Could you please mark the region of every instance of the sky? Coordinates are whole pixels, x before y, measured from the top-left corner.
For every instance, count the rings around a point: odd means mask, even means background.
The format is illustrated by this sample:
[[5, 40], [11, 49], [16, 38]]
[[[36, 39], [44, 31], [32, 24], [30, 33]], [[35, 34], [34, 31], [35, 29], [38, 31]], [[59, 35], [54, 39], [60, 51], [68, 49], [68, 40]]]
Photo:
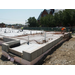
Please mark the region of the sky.
[[29, 17], [35, 17], [37, 19], [40, 14], [43, 10], [44, 9], [0, 9], [0, 23], [3, 23], [1, 22], [8, 24], [13, 24], [18, 23], [25, 24], [25, 23]]

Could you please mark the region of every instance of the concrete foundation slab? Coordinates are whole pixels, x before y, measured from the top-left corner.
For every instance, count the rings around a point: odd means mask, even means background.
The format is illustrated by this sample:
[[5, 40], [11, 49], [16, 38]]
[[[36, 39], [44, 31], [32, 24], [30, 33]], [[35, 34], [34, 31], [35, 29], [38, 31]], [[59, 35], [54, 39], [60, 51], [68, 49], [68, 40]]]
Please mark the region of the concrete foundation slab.
[[[12, 58], [17, 62], [24, 65], [32, 65], [39, 61], [42, 57], [46, 54], [53, 48], [54, 48], [54, 46], [48, 50], [44, 53], [40, 55], [40, 56], [35, 59], [31, 61], [28, 61], [24, 59], [17, 56], [15, 56], [11, 57], [7, 52], [3, 51], [2, 50], [2, 55], [4, 55], [6, 57], [11, 59]], [[63, 39], [65, 40], [61, 40], [58, 44], [54, 45], [56, 46], [62, 42], [68, 39]]]
[[[23, 64], [25, 63], [25, 64], [29, 63], [27, 64], [33, 64], [38, 61], [41, 57], [44, 57], [42, 56], [50, 50], [48, 49], [50, 49], [56, 45], [58, 43], [65, 38], [68, 38], [70, 36], [69, 33], [64, 34], [66, 35], [59, 34], [55, 34], [55, 32], [46, 32], [46, 36], [44, 36], [44, 33], [42, 34], [39, 33], [42, 31], [37, 32], [40, 34], [36, 34], [34, 33], [37, 31], [33, 31], [31, 35], [29, 30], [26, 34], [27, 35], [23, 35], [24, 33], [25, 32], [15, 33], [15, 34], [14, 38], [13, 36], [7, 37], [3, 37], [3, 40], [6, 42], [2, 44], [3, 55], [4, 55], [10, 58], [9, 55], [13, 55], [11, 56], [15, 59], [14, 60]], [[27, 44], [28, 40], [28, 35], [30, 37], [29, 40], [29, 44]], [[46, 39], [46, 42], [43, 42], [44, 39]], [[3, 33], [3, 35], [8, 35], [4, 33]]]

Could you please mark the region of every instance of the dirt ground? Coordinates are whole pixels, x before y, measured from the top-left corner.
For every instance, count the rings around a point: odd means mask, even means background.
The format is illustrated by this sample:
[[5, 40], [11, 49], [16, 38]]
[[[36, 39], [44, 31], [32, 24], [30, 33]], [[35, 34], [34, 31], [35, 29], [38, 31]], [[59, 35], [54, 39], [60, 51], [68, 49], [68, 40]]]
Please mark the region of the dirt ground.
[[[65, 42], [58, 47], [57, 48], [53, 48], [55, 49], [47, 55], [44, 59], [41, 65], [75, 65], [75, 38], [71, 38], [71, 39]], [[0, 65], [20, 65], [18, 63], [9, 61], [8, 59], [2, 56], [2, 49], [1, 48], [3, 47], [0, 46]], [[38, 65], [39, 65], [39, 64], [38, 63]]]
[[65, 42], [51, 54], [47, 55], [47, 56], [44, 60], [43, 65], [75, 65], [75, 38], [71, 38], [71, 39]]

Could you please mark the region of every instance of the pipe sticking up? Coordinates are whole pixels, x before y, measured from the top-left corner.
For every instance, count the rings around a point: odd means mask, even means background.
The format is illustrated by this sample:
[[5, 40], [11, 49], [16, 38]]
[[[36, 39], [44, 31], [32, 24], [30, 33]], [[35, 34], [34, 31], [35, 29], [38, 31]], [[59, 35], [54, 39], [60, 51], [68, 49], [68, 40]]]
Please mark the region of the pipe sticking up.
[[28, 36], [28, 40], [27, 44], [29, 45], [29, 34]]
[[45, 39], [44, 39], [46, 42], [46, 31], [45, 34]]
[[32, 31], [30, 31], [30, 34], [32, 34]]
[[6, 28], [4, 32], [5, 34], [6, 32]]
[[46, 43], [46, 33], [45, 31], [43, 43]]

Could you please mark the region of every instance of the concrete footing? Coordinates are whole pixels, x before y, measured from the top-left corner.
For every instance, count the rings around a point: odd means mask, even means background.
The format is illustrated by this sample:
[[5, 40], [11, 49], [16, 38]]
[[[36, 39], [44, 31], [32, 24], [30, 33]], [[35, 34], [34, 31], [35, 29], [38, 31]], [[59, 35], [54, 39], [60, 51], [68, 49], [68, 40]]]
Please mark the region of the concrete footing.
[[[68, 39], [70, 37], [70, 33], [66, 34], [65, 34], [63, 38], [62, 36], [55, 40], [51, 42], [48, 42], [43, 45], [40, 47], [39, 47], [31, 52], [25, 51], [22, 52], [22, 53], [15, 51], [11, 49], [12, 47], [19, 46], [20, 45], [20, 41], [18, 40], [12, 39], [4, 38], [5, 41], [9, 41], [7, 42], [2, 44], [2, 54], [8, 58], [9, 56], [10, 58], [13, 57], [15, 61], [20, 63], [21, 64], [26, 64], [31, 65], [29, 64], [34, 64], [40, 60], [44, 55], [50, 51], [52, 47], [53, 47], [61, 41], [63, 40], [64, 42], [64, 38]], [[12, 53], [14, 56], [11, 56]], [[13, 40], [13, 41], [12, 42], [12, 40]]]
[[9, 48], [17, 46], [21, 45], [20, 44], [20, 40], [7, 38], [4, 37], [3, 40], [4, 41], [6, 42], [2, 44], [2, 50], [4, 50], [6, 52], [10, 51], [9, 50]]

